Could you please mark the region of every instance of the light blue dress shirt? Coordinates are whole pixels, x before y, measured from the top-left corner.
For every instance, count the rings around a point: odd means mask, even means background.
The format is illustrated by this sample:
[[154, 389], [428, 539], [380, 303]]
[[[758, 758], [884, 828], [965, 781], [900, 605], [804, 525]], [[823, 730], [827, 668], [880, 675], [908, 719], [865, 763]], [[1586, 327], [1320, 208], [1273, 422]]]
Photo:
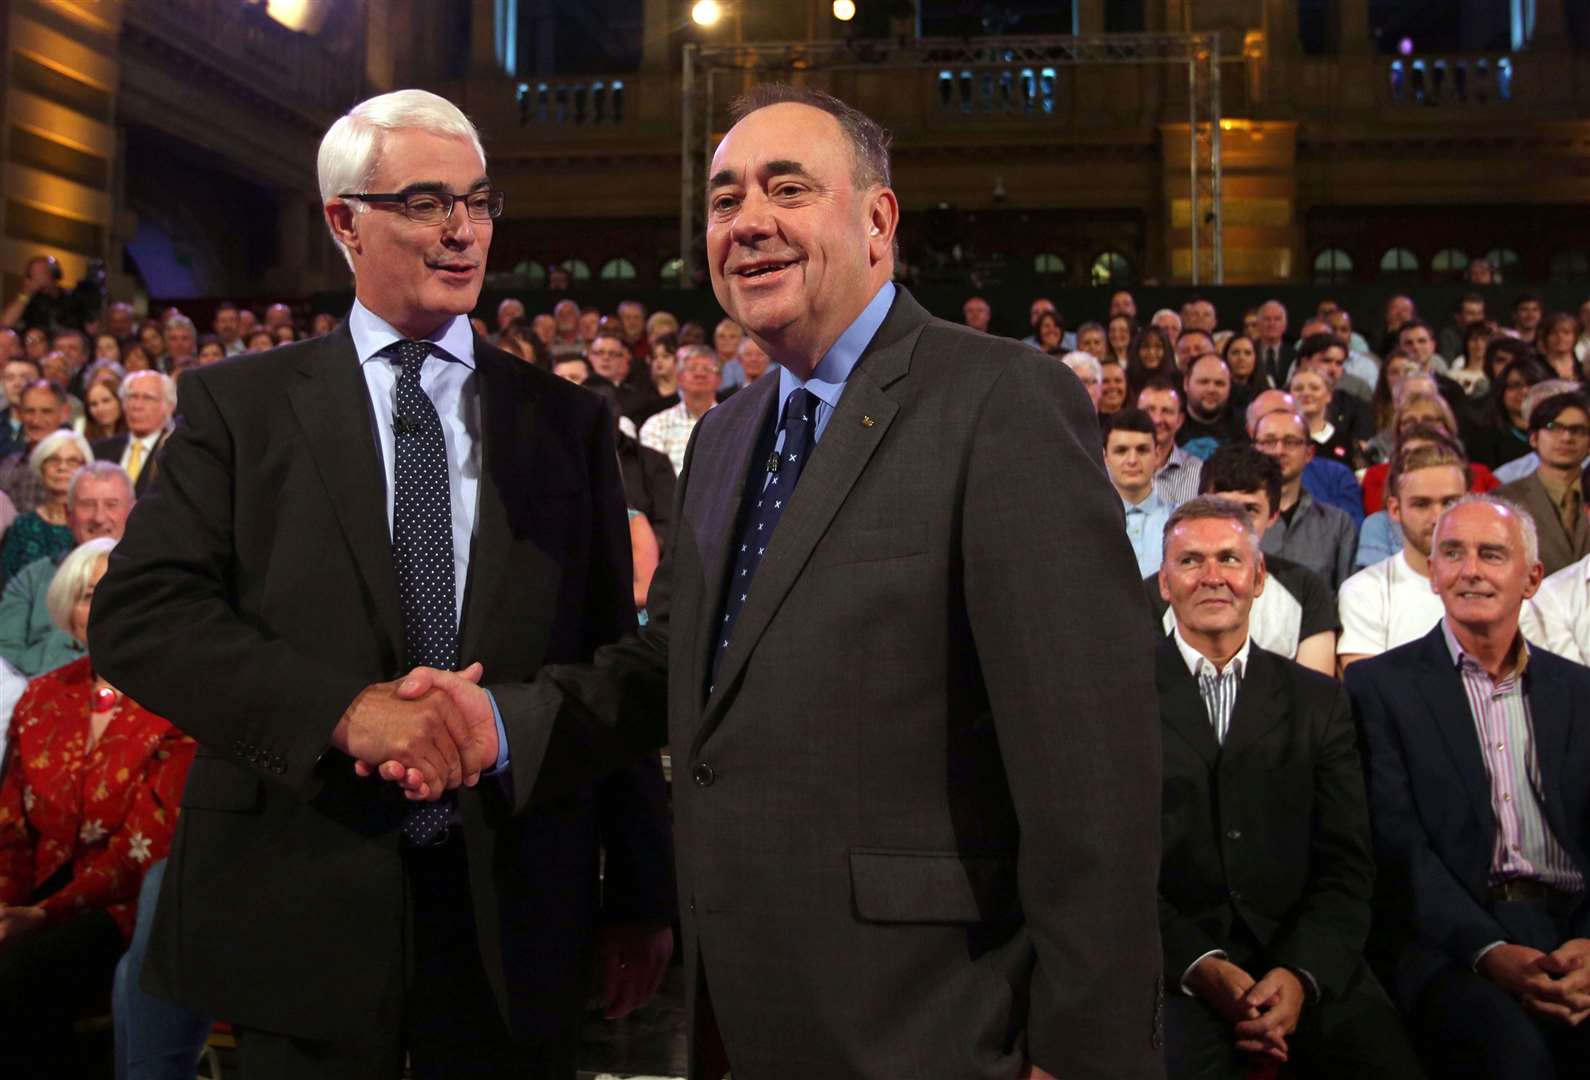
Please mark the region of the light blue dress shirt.
[[[473, 331], [466, 316], [458, 315], [427, 336], [437, 346], [421, 367], [420, 385], [433, 402], [441, 422], [446, 448], [451, 510], [455, 585], [455, 616], [460, 630], [477, 514], [481, 460], [477, 434], [480, 428], [480, 404], [475, 372]], [[394, 510], [395, 442], [394, 425], [397, 373], [396, 357], [381, 352], [405, 337], [356, 299], [347, 321], [369, 394], [386, 484], [386, 512], [390, 540]], [[508, 756], [504, 724], [495, 700], [488, 691], [498, 729], [498, 759], [494, 772], [506, 767]]]
[[1134, 505], [1122, 499], [1128, 537], [1137, 560], [1140, 577], [1145, 578], [1159, 571], [1163, 554], [1163, 532], [1172, 510], [1171, 506], [1156, 492], [1151, 491], [1150, 495], [1140, 503]]
[[[885, 319], [896, 295], [896, 288], [892, 282], [885, 282], [869, 303], [817, 364], [810, 378], [803, 382], [784, 366], [779, 366], [778, 417], [782, 418], [784, 405], [796, 390], [804, 388], [819, 398], [814, 439], [820, 442], [839, 401], [848, 378]], [[782, 449], [784, 433], [780, 430], [774, 449]]]

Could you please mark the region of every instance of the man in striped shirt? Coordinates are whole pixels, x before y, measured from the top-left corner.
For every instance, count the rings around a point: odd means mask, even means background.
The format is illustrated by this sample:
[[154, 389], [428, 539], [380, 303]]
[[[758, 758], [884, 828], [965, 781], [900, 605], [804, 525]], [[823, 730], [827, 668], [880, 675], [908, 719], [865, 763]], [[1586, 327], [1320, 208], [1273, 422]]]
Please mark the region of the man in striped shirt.
[[1289, 1062], [1298, 1075], [1401, 1079], [1421, 1073], [1400, 1019], [1364, 961], [1374, 869], [1364, 785], [1353, 721], [1344, 694], [1334, 680], [1257, 646], [1249, 638], [1249, 610], [1267, 585], [1265, 562], [1247, 507], [1233, 500], [1201, 497], [1181, 505], [1166, 524], [1159, 588], [1177, 618], [1159, 651], [1156, 676], [1162, 724], [1163, 812], [1159, 910], [1167, 992], [1165, 1048], [1169, 1077], [1244, 1077], [1260, 1059]]
[[1520, 610], [1543, 576], [1534, 524], [1526, 512], [1494, 495], [1469, 495], [1441, 514], [1434, 533], [1430, 575], [1445, 610], [1441, 622], [1424, 638], [1352, 666], [1345, 677], [1368, 741], [1371, 805], [1383, 898], [1372, 951], [1402, 1008], [1431, 1051], [1433, 1074], [1508, 1078], [1582, 1076], [1590, 1050], [1590, 911], [1585, 891], [1590, 834], [1590, 670], [1527, 643], [1519, 631]]

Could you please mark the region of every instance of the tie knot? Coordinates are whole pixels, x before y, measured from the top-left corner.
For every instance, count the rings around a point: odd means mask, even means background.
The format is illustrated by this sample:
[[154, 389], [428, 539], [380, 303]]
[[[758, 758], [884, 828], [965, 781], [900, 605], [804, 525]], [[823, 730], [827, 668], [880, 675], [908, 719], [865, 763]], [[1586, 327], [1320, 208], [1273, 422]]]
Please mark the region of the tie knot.
[[410, 373], [417, 374], [426, 358], [432, 353], [433, 345], [429, 340], [404, 339], [398, 342], [392, 347], [397, 361], [406, 374]]

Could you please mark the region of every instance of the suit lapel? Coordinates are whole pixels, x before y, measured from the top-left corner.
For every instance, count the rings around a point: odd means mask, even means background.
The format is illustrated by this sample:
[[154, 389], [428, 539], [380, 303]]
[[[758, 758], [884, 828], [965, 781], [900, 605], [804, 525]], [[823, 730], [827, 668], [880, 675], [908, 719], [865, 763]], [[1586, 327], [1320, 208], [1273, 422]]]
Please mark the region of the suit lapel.
[[1567, 818], [1562, 796], [1564, 778], [1561, 770], [1570, 750], [1570, 735], [1576, 711], [1560, 680], [1540, 673], [1538, 660], [1532, 660], [1525, 677], [1535, 754], [1540, 776], [1540, 795], [1546, 818], [1554, 836], [1571, 852], [1579, 832]]
[[1189, 745], [1212, 770], [1216, 766], [1220, 751], [1202, 696], [1172, 637], [1166, 634], [1159, 645], [1157, 655], [1157, 681], [1161, 716], [1164, 727], [1173, 732]]
[[1414, 679], [1433, 726], [1470, 797], [1471, 808], [1489, 833], [1495, 826], [1490, 800], [1490, 779], [1483, 760], [1473, 714], [1463, 687], [1461, 676], [1452, 663], [1441, 625], [1437, 625], [1424, 640], [1423, 666]]
[[373, 435], [368, 391], [347, 325], [327, 337], [321, 347], [307, 352], [298, 367], [299, 378], [288, 387], [289, 399], [345, 537], [376, 610], [381, 626], [393, 645], [395, 655], [404, 656], [405, 647], [386, 517], [386, 482]]
[[1251, 647], [1248, 668], [1240, 682], [1222, 753], [1228, 758], [1263, 740], [1272, 730], [1286, 721], [1290, 715], [1290, 706], [1274, 663], [1262, 649]]
[[[929, 316], [902, 289], [882, 326], [849, 377], [839, 403], [805, 469], [756, 572], [748, 599], [736, 622], [733, 638], [717, 675], [698, 742], [710, 734], [721, 714], [728, 689], [735, 684], [752, 652], [846, 498], [892, 424], [900, 405], [882, 389], [907, 372], [916, 341]], [[721, 588], [723, 565], [719, 565], [715, 581]]]

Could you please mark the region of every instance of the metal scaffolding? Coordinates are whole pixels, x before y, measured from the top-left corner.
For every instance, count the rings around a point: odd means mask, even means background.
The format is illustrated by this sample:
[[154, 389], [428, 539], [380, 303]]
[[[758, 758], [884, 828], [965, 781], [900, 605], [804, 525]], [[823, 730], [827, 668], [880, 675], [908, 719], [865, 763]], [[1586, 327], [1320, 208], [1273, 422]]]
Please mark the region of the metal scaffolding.
[[[681, 106], [681, 285], [693, 288], [705, 242], [705, 182], [713, 149], [712, 130], [718, 107], [714, 97], [713, 75], [726, 72], [766, 79], [852, 71], [927, 69], [1008, 73], [1013, 67], [1035, 69], [1103, 65], [1180, 65], [1186, 67], [1188, 86], [1191, 276], [1193, 284], [1221, 284], [1224, 278], [1221, 185], [1221, 110], [1218, 35], [1213, 33], [1145, 33], [1066, 36], [1020, 36], [965, 39], [863, 40], [824, 42], [774, 42], [684, 46]], [[1029, 91], [1007, 85], [1000, 90], [1007, 104]]]

